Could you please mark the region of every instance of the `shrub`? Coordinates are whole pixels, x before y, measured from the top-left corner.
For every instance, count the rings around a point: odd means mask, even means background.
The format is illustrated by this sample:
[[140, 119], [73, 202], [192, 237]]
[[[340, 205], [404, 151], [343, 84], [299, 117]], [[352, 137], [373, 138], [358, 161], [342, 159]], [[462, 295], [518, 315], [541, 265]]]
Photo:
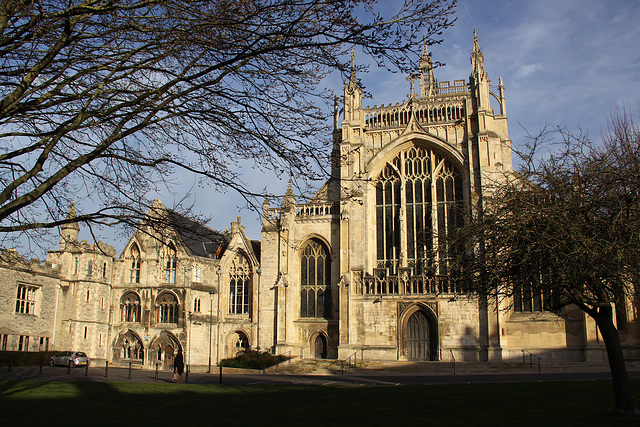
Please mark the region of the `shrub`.
[[219, 366], [228, 367], [250, 369], [264, 369], [287, 360], [286, 356], [280, 355], [274, 356], [267, 352], [251, 351], [247, 351], [242, 354], [234, 358], [222, 359]]

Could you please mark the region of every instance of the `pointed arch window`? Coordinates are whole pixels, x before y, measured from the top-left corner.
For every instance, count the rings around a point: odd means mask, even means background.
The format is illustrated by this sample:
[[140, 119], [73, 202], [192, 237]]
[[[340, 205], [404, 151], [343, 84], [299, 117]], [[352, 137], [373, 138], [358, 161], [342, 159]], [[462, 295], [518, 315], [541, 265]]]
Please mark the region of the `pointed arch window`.
[[233, 261], [229, 272], [230, 278], [229, 301], [229, 314], [249, 314], [251, 283], [251, 267], [246, 257], [241, 253], [237, 253]]
[[130, 261], [130, 272], [129, 283], [140, 283], [140, 267], [141, 261], [140, 252], [139, 248], [137, 244], [133, 244], [131, 248]]
[[120, 307], [121, 311], [121, 322], [140, 322], [141, 304], [140, 298], [135, 292], [129, 292], [125, 293], [121, 299]]
[[165, 271], [165, 283], [176, 283], [177, 259], [177, 255], [175, 247], [171, 243], [167, 250], [166, 264]]
[[310, 318], [330, 318], [331, 301], [330, 288], [331, 267], [328, 248], [322, 243], [312, 239], [305, 247], [302, 253], [301, 264], [301, 317]]
[[142, 361], [144, 358], [144, 348], [142, 343], [137, 337], [130, 333], [127, 333], [123, 339], [121, 348], [120, 355], [121, 360], [134, 361]]
[[158, 299], [158, 323], [165, 323], [169, 324], [174, 323], [178, 323], [178, 302], [176, 297], [171, 293], [165, 291]]
[[462, 225], [463, 215], [461, 208], [463, 201], [463, 176], [450, 160], [432, 150], [421, 147], [413, 147], [400, 153], [390, 162], [385, 165], [376, 182], [376, 206], [377, 268], [387, 268], [390, 275], [397, 275], [401, 264], [401, 260], [406, 259], [406, 266], [413, 268], [416, 275], [429, 274], [447, 274], [447, 251], [438, 244], [438, 238], [445, 236], [450, 228]]

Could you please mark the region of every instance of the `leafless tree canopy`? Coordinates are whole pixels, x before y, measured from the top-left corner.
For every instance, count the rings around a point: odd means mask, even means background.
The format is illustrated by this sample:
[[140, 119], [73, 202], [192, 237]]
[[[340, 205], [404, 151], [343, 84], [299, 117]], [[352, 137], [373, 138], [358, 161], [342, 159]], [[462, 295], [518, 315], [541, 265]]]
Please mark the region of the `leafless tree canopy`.
[[491, 197], [485, 198], [484, 211], [478, 214], [477, 220], [462, 229], [453, 240], [461, 249], [459, 260], [460, 276], [468, 290], [501, 298], [509, 298], [522, 289], [546, 302], [547, 309], [556, 310], [566, 304], [575, 304], [596, 321], [606, 346], [613, 379], [617, 413], [639, 415], [633, 404], [617, 329], [613, 321], [616, 307], [624, 309], [625, 298], [636, 299], [640, 276], [640, 128], [625, 111], [619, 111], [612, 116], [608, 132], [600, 145], [595, 145], [582, 135], [573, 134], [563, 129], [543, 133], [532, 140], [523, 159], [521, 172], [496, 187]]
[[202, 184], [236, 189], [249, 198], [257, 193], [242, 182], [238, 165], [240, 161], [296, 177], [312, 177], [322, 156], [329, 154], [330, 134], [326, 118], [331, 95], [318, 85], [330, 71], [347, 72], [350, 65], [349, 50], [356, 45], [382, 65], [406, 69], [425, 35], [429, 43], [436, 42], [441, 31], [450, 25], [455, 0], [409, 1], [385, 17], [374, 0], [336, 1], [292, 0], [1, 0], [0, 5], [0, 174], [0, 231], [7, 232], [55, 227], [63, 223], [70, 201], [78, 202], [80, 220], [89, 223], [136, 222], [151, 204], [144, 196], [157, 185], [170, 185], [171, 174], [184, 169], [202, 178]]

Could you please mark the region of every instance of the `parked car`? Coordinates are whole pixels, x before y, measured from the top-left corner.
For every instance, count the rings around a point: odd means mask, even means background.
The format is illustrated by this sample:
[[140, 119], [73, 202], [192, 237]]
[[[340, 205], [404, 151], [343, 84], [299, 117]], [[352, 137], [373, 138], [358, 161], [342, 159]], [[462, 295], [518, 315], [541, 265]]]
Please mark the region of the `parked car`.
[[49, 360], [49, 365], [52, 366], [61, 365], [66, 366], [71, 365], [71, 367], [82, 366], [88, 366], [90, 362], [89, 361], [89, 357], [83, 352], [64, 351], [52, 356]]

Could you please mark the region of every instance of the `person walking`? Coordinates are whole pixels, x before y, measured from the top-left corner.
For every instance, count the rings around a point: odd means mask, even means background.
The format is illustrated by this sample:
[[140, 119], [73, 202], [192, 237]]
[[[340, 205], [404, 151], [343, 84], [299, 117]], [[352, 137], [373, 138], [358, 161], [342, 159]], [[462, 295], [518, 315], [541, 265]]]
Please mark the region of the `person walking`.
[[174, 366], [174, 373], [177, 374], [177, 381], [178, 383], [182, 383], [182, 374], [184, 370], [184, 361], [183, 357], [182, 350], [179, 348], [173, 364]]

